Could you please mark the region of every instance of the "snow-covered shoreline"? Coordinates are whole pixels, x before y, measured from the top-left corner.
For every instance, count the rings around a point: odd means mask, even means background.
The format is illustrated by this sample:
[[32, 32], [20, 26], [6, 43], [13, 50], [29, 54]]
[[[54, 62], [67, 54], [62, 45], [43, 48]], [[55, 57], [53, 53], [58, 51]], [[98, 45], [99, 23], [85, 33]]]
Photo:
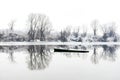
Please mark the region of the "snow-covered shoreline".
[[120, 42], [0, 42], [1, 47], [2, 46], [7, 45], [5, 46], [18, 45], [120, 45]]

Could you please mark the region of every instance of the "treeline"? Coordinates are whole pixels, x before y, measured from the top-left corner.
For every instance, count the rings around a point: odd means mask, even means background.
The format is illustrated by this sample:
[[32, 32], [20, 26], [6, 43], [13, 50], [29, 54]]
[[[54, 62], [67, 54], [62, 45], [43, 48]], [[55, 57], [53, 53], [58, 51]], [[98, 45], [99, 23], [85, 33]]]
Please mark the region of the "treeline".
[[[81, 32], [80, 33], [80, 28], [75, 29], [77, 30], [72, 30], [69, 28], [67, 28], [63, 30], [59, 33], [58, 34], [57, 38], [58, 37], [57, 41], [58, 40], [59, 41], [66, 42], [70, 41], [81, 42], [116, 42], [120, 40], [120, 37], [116, 31], [115, 27], [117, 26], [113, 23], [111, 24], [105, 24], [103, 25], [99, 24], [97, 20], [95, 20], [91, 25], [91, 27], [92, 31], [86, 29]], [[93, 32], [94, 33], [89, 33], [89, 32]]]
[[[120, 38], [118, 34], [117, 34], [115, 29], [116, 25], [114, 23], [110, 24], [105, 24], [103, 25], [99, 24], [97, 20], [93, 21], [91, 25], [91, 28], [93, 33], [89, 33], [89, 29], [88, 31], [87, 29], [81, 32], [80, 29], [81, 28], [76, 28], [78, 29], [74, 30], [70, 27], [64, 28], [66, 29], [59, 31], [61, 32], [57, 32], [53, 31], [52, 26], [52, 25], [49, 19], [46, 15], [42, 14], [35, 14], [33, 13], [28, 16], [27, 24], [29, 28], [27, 32], [23, 34], [21, 33], [23, 32], [18, 32], [14, 30], [15, 25], [15, 21], [11, 21], [8, 26], [11, 27], [7, 30], [3, 31], [1, 29], [0, 34], [0, 41], [2, 42], [17, 41], [21, 42], [19, 41], [28, 41], [32, 42], [37, 41], [53, 41], [68, 42], [72, 41], [79, 42], [109, 42], [111, 41], [116, 42], [120, 40], [119, 38]], [[101, 35], [98, 34], [98, 32], [99, 30]]]

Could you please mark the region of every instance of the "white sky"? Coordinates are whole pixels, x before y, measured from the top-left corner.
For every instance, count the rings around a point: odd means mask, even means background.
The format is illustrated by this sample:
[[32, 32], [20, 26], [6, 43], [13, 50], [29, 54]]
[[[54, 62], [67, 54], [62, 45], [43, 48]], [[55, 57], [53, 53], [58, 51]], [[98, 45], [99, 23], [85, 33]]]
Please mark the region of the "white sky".
[[[69, 25], [76, 26], [80, 26], [84, 25], [86, 26], [90, 26], [91, 22], [96, 19], [100, 21], [101, 24], [104, 23], [116, 22], [118, 26], [119, 26], [120, 24], [120, 0], [0, 0], [0, 29], [8, 28], [8, 23], [12, 20], [16, 20], [16, 29], [23, 30], [25, 31], [27, 29], [26, 25], [26, 21], [28, 16], [28, 14], [33, 13], [38, 13], [47, 14], [45, 15], [49, 16], [50, 20], [52, 23], [53, 27], [55, 30], [59, 30]], [[119, 27], [117, 29], [118, 31], [119, 29]]]

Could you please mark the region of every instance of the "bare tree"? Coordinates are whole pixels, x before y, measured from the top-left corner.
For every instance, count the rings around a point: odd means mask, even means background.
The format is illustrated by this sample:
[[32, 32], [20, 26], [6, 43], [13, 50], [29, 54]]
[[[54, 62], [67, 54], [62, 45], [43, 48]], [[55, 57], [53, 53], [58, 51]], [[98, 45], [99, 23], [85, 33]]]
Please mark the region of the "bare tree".
[[94, 20], [91, 25], [93, 29], [94, 35], [95, 37], [97, 34], [98, 22], [97, 20]]
[[11, 31], [15, 30], [13, 29], [15, 25], [15, 20], [13, 20], [7, 25], [9, 26]]
[[107, 39], [108, 35], [107, 36], [108, 28], [105, 26], [107, 25], [103, 25], [101, 28], [103, 29], [101, 29], [103, 33], [102, 39], [99, 41], [105, 41], [106, 43]]
[[46, 16], [42, 14], [30, 14], [28, 18], [29, 26], [30, 28], [28, 32], [29, 40], [33, 40], [38, 39], [41, 41], [43, 41], [47, 40], [47, 35], [50, 34], [51, 28], [52, 27], [50, 22], [47, 16]]
[[35, 19], [36, 15], [34, 14], [30, 14], [28, 17], [28, 23], [30, 28], [28, 32], [28, 33], [29, 40], [34, 40], [35, 33], [36, 29], [35, 31], [36, 27], [36, 20]]
[[8, 25], [10, 29], [10, 33], [8, 32], [9, 33], [8, 38], [9, 36], [9, 41], [14, 41], [15, 39], [14, 38], [14, 34], [13, 33], [15, 24], [15, 20], [12, 20]]
[[109, 29], [109, 36], [114, 37], [116, 35], [115, 28], [116, 27], [115, 23], [111, 23], [113, 24], [110, 24]]

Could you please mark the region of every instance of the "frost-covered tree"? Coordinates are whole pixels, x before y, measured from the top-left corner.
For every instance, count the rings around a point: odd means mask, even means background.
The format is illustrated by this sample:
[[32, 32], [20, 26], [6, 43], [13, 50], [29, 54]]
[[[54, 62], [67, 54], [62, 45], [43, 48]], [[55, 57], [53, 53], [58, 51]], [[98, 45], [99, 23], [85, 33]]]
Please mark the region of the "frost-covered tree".
[[116, 41], [114, 42], [118, 41], [117, 33], [115, 31], [115, 24], [113, 23], [111, 24], [107, 24], [102, 26], [103, 35], [101, 39], [101, 41], [105, 41], [103, 42], [110, 41]]
[[71, 34], [70, 40], [78, 42], [79, 40], [80, 32], [79, 34], [80, 29], [78, 28], [74, 30]]
[[60, 31], [60, 34], [58, 36], [58, 40], [62, 41], [60, 42], [64, 42], [68, 41], [68, 39], [71, 33], [71, 31], [69, 27], [68, 27], [65, 29]]

